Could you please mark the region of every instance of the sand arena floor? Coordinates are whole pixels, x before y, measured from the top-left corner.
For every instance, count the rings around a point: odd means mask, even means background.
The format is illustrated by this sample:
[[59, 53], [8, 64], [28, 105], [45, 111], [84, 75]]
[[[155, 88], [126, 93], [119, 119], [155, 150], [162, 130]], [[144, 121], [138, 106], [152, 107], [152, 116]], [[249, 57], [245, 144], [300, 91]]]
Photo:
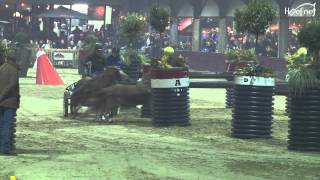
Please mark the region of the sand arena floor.
[[224, 108], [225, 89], [192, 89], [190, 93], [191, 101], [192, 125], [188, 127], [154, 128], [150, 119], [140, 119], [140, 109], [123, 109], [114, 123], [96, 122], [93, 117], [86, 116], [73, 119], [63, 119], [62, 114], [62, 98], [65, 87], [80, 78], [75, 70], [65, 69], [59, 69], [58, 71], [65, 82], [66, 86], [35, 86], [35, 75], [34, 70], [30, 70], [28, 77], [20, 80], [22, 97], [21, 106], [18, 112], [17, 131], [17, 156], [0, 156], [0, 180], [5, 180], [14, 175], [20, 180], [84, 180], [111, 179], [120, 180], [124, 179], [133, 180], [183, 179], [190, 180], [227, 180], [286, 179], [291, 180], [320, 179], [320, 153], [311, 153], [291, 152], [287, 150], [288, 120], [284, 110], [285, 98], [277, 96], [275, 100], [275, 110], [273, 130], [273, 138], [265, 140], [258, 139], [248, 140], [235, 139], [230, 137], [231, 121], [231, 111]]

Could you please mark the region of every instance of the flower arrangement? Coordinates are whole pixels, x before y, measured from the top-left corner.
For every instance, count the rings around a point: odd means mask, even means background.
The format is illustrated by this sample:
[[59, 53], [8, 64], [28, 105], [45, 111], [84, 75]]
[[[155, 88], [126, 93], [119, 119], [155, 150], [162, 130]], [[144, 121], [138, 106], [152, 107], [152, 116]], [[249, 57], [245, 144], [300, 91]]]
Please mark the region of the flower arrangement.
[[150, 60], [144, 55], [146, 54], [144, 54], [132, 49], [124, 49], [120, 51], [120, 54], [122, 62], [124, 65], [128, 65], [128, 67], [131, 63], [136, 62], [143, 64], [148, 63]]
[[249, 64], [248, 66], [237, 69], [234, 73], [234, 75], [239, 76], [248, 76], [265, 77], [274, 77], [275, 75], [273, 70], [269, 68], [262, 67], [261, 65], [257, 64]]
[[151, 67], [155, 69], [163, 69], [180, 68], [188, 68], [188, 64], [187, 59], [180, 54], [178, 57], [174, 57], [173, 55], [174, 53], [174, 49], [171, 47], [166, 47], [165, 49], [164, 47], [164, 52], [162, 56], [158, 59], [153, 59], [151, 62]]
[[255, 49], [233, 49], [226, 51], [226, 53], [225, 54], [227, 58], [227, 63], [236, 64], [246, 63], [250, 64], [251, 63], [255, 63], [257, 60], [256, 56]]
[[320, 50], [320, 21], [313, 21], [301, 29], [298, 35], [298, 39], [301, 45], [305, 46], [305, 48], [301, 48], [295, 53], [291, 55], [288, 55], [287, 59], [288, 63], [288, 71], [287, 78], [291, 91], [296, 94], [301, 93], [308, 89], [320, 88], [320, 54], [319, 56]]

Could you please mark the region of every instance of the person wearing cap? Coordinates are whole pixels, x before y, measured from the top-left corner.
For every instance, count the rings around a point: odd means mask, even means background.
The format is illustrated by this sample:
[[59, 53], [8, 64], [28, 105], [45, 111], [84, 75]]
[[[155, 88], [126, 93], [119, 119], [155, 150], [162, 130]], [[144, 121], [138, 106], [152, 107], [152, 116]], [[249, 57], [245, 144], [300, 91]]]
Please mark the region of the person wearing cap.
[[12, 145], [12, 139], [14, 139], [12, 131], [12, 127], [14, 127], [14, 121], [15, 123], [14, 117], [16, 116], [16, 112], [19, 107], [20, 102], [19, 83], [19, 68], [16, 62], [15, 52], [13, 51], [8, 53], [6, 61], [0, 68], [0, 153], [6, 154], [10, 154], [14, 151], [14, 147]]
[[90, 67], [91, 65], [91, 74], [88, 74], [93, 77], [99, 74], [103, 73], [106, 66], [106, 60], [103, 54], [103, 46], [100, 44], [96, 44], [94, 50], [94, 52], [86, 58], [85, 63], [86, 65]]

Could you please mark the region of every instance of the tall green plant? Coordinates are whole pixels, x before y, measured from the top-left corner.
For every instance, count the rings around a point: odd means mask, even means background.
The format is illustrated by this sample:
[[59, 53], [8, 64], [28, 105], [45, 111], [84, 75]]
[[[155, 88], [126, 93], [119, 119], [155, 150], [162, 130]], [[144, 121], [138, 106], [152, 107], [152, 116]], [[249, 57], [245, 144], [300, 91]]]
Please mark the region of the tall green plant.
[[7, 50], [7, 48], [5, 44], [1, 41], [0, 42], [0, 64], [1, 66], [3, 62], [4, 63]]
[[30, 40], [29, 35], [24, 32], [18, 32], [15, 36], [14, 40], [16, 41], [14, 42], [17, 42], [21, 44], [28, 44]]
[[93, 50], [95, 45], [99, 40], [97, 36], [94, 34], [90, 34], [86, 35], [83, 41], [83, 48], [86, 50]]
[[316, 10], [315, 14], [316, 12], [315, 17], [315, 21], [319, 21], [320, 23], [320, 13], [319, 9], [320, 7], [320, 3], [318, 2], [317, 4], [316, 0], [313, 0], [313, 3], [316, 3]]
[[320, 64], [319, 54], [320, 48], [320, 22], [318, 21], [314, 21], [305, 25], [305, 27], [301, 29], [298, 35], [298, 39], [301, 45], [306, 47], [310, 50], [312, 51], [312, 55], [314, 63]]
[[137, 62], [142, 64], [147, 63], [151, 62], [150, 61], [145, 55], [146, 54], [144, 54], [132, 49], [124, 49], [126, 50], [122, 50], [121, 49], [120, 54], [122, 61], [122, 63], [129, 66], [130, 65], [134, 62]]
[[[316, 20], [310, 23], [305, 25], [300, 31], [298, 35], [298, 39], [300, 44], [308, 48], [310, 52], [308, 57], [301, 58], [301, 56], [293, 56], [297, 58], [292, 59], [288, 58], [289, 62], [288, 78], [289, 86], [293, 92], [302, 92], [306, 89], [313, 88], [320, 88], [320, 55], [319, 57], [320, 49], [320, 21]], [[299, 51], [295, 54], [299, 55]]]
[[165, 30], [166, 28], [169, 24], [169, 16], [170, 18], [169, 12], [165, 9], [161, 7], [154, 6], [150, 9], [150, 13], [149, 22], [153, 29], [154, 28], [158, 33], [162, 34]]
[[119, 22], [119, 35], [129, 43], [129, 47], [131, 47], [132, 49], [133, 43], [133, 42], [139, 40], [142, 36], [145, 25], [145, 22], [143, 17], [142, 16], [135, 13], [129, 15]]
[[264, 34], [266, 30], [269, 26], [270, 24], [276, 16], [276, 12], [272, 6], [272, 4], [271, 0], [251, 0], [246, 8], [245, 8], [241, 10], [237, 10], [235, 14], [236, 29], [238, 32], [242, 32], [249, 33], [255, 35], [256, 41], [256, 46], [257, 44], [258, 38], [260, 34]]

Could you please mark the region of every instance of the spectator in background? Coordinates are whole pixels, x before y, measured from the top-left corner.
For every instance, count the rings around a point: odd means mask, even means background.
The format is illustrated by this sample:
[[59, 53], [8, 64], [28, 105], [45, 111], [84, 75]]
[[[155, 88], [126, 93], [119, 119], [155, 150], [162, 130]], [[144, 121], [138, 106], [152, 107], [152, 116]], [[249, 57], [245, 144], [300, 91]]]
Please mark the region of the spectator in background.
[[265, 53], [264, 56], [273, 57], [277, 57], [277, 51], [276, 53], [275, 49], [272, 48], [271, 45], [267, 45], [265, 49]]
[[250, 41], [248, 37], [249, 36], [244, 36], [243, 39], [242, 43], [243, 42], [242, 48], [243, 47], [245, 49], [250, 49], [251, 47]]
[[61, 31], [60, 33], [60, 37], [59, 38], [64, 40], [65, 42], [67, 40], [67, 36], [64, 31]]
[[47, 39], [45, 45], [44, 43], [41, 47], [44, 49], [48, 49], [52, 48], [52, 44], [51, 40]]
[[99, 35], [98, 38], [103, 42], [107, 41], [106, 40], [106, 34], [105, 25], [102, 25], [99, 31]]
[[98, 29], [94, 29], [94, 34], [98, 37], [99, 37], [99, 33]]
[[66, 43], [64, 39], [60, 39], [60, 41], [58, 43], [58, 48], [63, 49], [67, 49], [68, 48], [68, 44]]
[[75, 28], [76, 29], [72, 31], [73, 36], [74, 34], [74, 40], [73, 38], [75, 44], [76, 43], [80, 40], [80, 35], [82, 32], [79, 27], [80, 26], [76, 26]]
[[112, 48], [112, 50], [111, 55], [108, 56], [106, 60], [106, 66], [115, 66], [119, 68], [121, 67], [121, 60], [119, 52], [119, 49], [115, 48]]

